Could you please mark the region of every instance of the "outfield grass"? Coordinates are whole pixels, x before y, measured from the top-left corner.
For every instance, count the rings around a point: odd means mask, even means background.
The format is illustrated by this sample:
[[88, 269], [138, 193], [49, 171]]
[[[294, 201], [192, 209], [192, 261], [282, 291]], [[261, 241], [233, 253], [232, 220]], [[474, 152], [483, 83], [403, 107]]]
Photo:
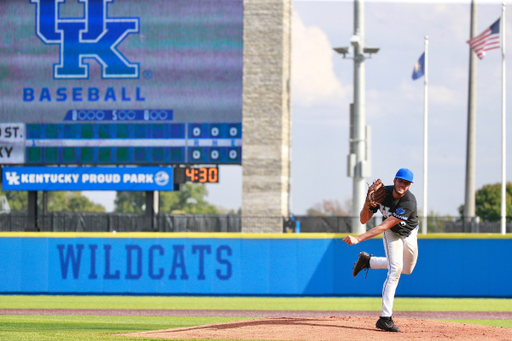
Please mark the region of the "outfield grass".
[[[379, 312], [381, 308], [380, 298], [286, 297], [165, 297], [143, 296], [29, 296], [0, 296], [0, 309], [132, 309], [230, 309], [253, 310], [372, 310]], [[147, 338], [130, 338], [114, 336], [114, 334], [194, 326], [248, 319], [237, 317], [144, 317], [122, 316], [53, 316], [21, 315], [0, 315], [0, 340], [49, 340], [53, 341], [70, 340], [130, 340], [134, 341], [151, 340]], [[512, 311], [512, 299], [460, 299], [442, 298], [438, 299], [418, 298], [396, 298], [395, 303], [395, 310], [406, 311]], [[512, 328], [512, 321], [496, 320], [449, 320], [456, 322], [470, 323]]]
[[[0, 309], [139, 309], [203, 309], [212, 310], [217, 309], [240, 310], [370, 310], [381, 311], [381, 298], [377, 297], [366, 298], [358, 297], [208, 297], [184, 296], [87, 296], [5, 295], [0, 297]], [[399, 298], [395, 299], [394, 310], [399, 311], [512, 311], [512, 299], [420, 298]]]
[[63, 316], [5, 315], [0, 317], [0, 340], [5, 341], [24, 340], [31, 341], [35, 340], [42, 341], [66, 341], [73, 340], [94, 341], [107, 340], [128, 341], [163, 340], [154, 338], [134, 338], [114, 335], [121, 333], [131, 333], [161, 329], [178, 328], [248, 319], [246, 318], [189, 317], [130, 317], [108, 316]]

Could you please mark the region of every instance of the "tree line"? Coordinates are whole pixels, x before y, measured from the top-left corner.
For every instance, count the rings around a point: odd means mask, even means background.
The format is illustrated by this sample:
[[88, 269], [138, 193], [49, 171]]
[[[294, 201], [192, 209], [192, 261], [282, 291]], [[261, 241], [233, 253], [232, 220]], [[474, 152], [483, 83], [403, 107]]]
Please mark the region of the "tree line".
[[[180, 191], [166, 192], [159, 192], [159, 212], [164, 213], [187, 214], [208, 214], [235, 213], [231, 211], [228, 212], [209, 203], [206, 199], [208, 195], [208, 191], [204, 184], [183, 184]], [[47, 191], [48, 198], [47, 207], [49, 212], [55, 211], [62, 212], [105, 212], [106, 210], [103, 205], [93, 202], [79, 191]], [[114, 203], [114, 211], [122, 213], [143, 213], [145, 210], [145, 192], [131, 191], [118, 191]], [[11, 211], [16, 212], [26, 212], [28, 205], [28, 195], [26, 191], [0, 191], [0, 195], [5, 195], [8, 201]], [[42, 195], [38, 195], [38, 206], [41, 213], [43, 202]]]
[[[180, 191], [166, 192], [159, 192], [159, 212], [164, 213], [187, 214], [205, 214], [238, 213], [232, 210], [228, 212], [209, 203], [206, 199], [208, 192], [204, 184], [183, 184]], [[48, 191], [48, 211], [71, 212], [106, 212], [105, 207], [91, 201], [80, 192], [64, 191]], [[486, 221], [499, 221], [501, 214], [501, 183], [485, 185], [475, 192], [475, 214]], [[143, 213], [145, 209], [145, 193], [132, 191], [118, 191], [114, 203], [114, 211], [122, 213]], [[342, 204], [337, 200], [324, 200], [320, 203], [317, 203], [307, 210], [307, 216], [352, 216], [351, 200], [347, 200]], [[6, 195], [11, 211], [18, 212], [27, 212], [28, 196], [26, 191], [0, 191], [0, 195]], [[506, 217], [512, 217], [512, 183], [508, 181], [506, 191]], [[42, 209], [42, 195], [38, 195], [38, 204]], [[462, 217], [465, 206], [461, 205], [459, 211]], [[432, 212], [428, 215], [438, 216], [440, 215]]]
[[[477, 190], [475, 196], [475, 215], [486, 221], [499, 221], [501, 216], [501, 183], [495, 184], [488, 184]], [[337, 200], [324, 200], [320, 203], [315, 204], [307, 210], [307, 215], [312, 216], [352, 216], [352, 205], [351, 200], [348, 200], [342, 204]], [[512, 182], [508, 182], [506, 186], [506, 217], [512, 217]], [[458, 210], [462, 218], [464, 210], [464, 205], [460, 205]], [[441, 215], [431, 212], [427, 215], [439, 217]]]

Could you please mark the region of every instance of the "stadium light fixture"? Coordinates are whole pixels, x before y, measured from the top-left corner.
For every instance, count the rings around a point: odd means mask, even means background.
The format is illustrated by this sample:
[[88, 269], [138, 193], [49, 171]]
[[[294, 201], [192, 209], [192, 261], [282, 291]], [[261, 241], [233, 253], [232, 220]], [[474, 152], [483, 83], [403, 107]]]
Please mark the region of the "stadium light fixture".
[[335, 51], [340, 54], [343, 54], [343, 58], [346, 58], [346, 54], [350, 54], [350, 48], [348, 47], [340, 47], [338, 48], [334, 48]]
[[377, 47], [364, 47], [363, 50], [364, 53], [368, 53], [369, 54], [369, 58], [371, 58], [371, 55], [376, 53], [381, 49]]

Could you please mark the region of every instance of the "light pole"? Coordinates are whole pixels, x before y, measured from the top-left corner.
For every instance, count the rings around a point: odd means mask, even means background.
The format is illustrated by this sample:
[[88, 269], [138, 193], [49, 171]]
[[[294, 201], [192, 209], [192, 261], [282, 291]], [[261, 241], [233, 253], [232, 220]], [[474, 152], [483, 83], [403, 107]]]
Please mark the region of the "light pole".
[[[362, 233], [366, 231], [365, 225], [361, 224], [359, 220], [358, 210], [363, 206], [366, 194], [366, 177], [371, 177], [371, 128], [366, 126], [365, 111], [365, 60], [373, 54], [378, 52], [379, 48], [364, 46], [364, 5], [362, 0], [354, 0], [354, 33], [350, 40], [351, 47], [333, 48], [336, 52], [343, 54], [344, 58], [353, 53], [353, 56], [348, 58], [354, 60], [354, 83], [353, 87], [354, 97], [354, 101], [351, 105], [350, 116], [350, 151], [347, 161], [347, 170], [348, 176], [353, 178], [353, 195], [352, 200], [353, 214], [351, 233]], [[368, 53], [368, 57], [364, 56]]]
[[[463, 216], [464, 219], [463, 232], [473, 232], [475, 225], [472, 223], [475, 218], [476, 205], [475, 198], [476, 160], [476, 74], [477, 68], [476, 59], [476, 55], [470, 47], [469, 52], [469, 78], [468, 101], [467, 141], [466, 152], [466, 169], [465, 192], [465, 202]], [[471, 6], [470, 38], [477, 36], [477, 9], [476, 2], [472, 0]]]

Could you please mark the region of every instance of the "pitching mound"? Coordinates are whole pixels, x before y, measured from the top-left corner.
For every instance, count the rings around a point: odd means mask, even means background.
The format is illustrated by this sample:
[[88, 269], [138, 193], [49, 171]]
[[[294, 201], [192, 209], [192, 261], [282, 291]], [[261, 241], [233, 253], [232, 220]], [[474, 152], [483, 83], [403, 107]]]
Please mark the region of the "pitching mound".
[[445, 339], [470, 341], [468, 340], [512, 340], [512, 329], [441, 321], [400, 318], [394, 318], [395, 324], [402, 330], [397, 333], [385, 332], [375, 328], [376, 317], [330, 317], [308, 318], [268, 318], [231, 322], [200, 326], [126, 334], [121, 335], [134, 337], [146, 337], [170, 339], [223, 339], [246, 340], [299, 340], [314, 341], [347, 340], [435, 340]]

